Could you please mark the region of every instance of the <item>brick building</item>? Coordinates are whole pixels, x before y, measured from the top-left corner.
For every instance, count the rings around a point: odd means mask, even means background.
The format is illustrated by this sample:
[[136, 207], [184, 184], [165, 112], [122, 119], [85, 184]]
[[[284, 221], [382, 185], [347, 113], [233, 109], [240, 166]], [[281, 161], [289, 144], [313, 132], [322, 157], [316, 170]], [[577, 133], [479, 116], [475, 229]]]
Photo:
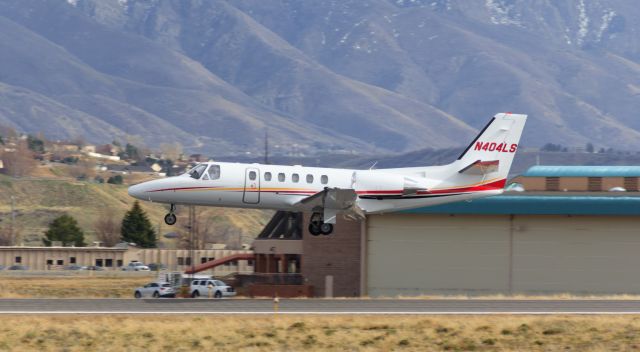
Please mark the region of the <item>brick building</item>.
[[635, 192], [639, 191], [640, 166], [533, 166], [522, 175], [514, 178], [510, 182], [520, 183], [526, 191], [543, 192], [543, 191], [594, 192], [608, 191], [614, 189], [622, 191]]

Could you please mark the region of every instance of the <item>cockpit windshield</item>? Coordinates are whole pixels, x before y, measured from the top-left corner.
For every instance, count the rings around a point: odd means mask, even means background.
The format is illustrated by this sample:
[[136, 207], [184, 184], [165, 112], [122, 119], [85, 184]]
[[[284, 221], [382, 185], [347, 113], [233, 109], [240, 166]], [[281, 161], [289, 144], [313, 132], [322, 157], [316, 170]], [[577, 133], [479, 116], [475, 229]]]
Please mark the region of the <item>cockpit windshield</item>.
[[220, 169], [220, 165], [210, 164], [204, 163], [197, 165], [187, 172], [190, 176], [195, 179], [210, 180], [216, 180], [220, 179], [221, 172]]
[[207, 164], [198, 164], [188, 172], [191, 177], [195, 179], [199, 179], [207, 168]]

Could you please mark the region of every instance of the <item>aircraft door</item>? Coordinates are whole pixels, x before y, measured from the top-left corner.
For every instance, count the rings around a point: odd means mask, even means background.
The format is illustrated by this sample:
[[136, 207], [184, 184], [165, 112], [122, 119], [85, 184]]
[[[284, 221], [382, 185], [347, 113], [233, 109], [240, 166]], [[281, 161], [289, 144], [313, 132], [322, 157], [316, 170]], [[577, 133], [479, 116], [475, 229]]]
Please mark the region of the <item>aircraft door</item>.
[[243, 196], [243, 202], [249, 204], [256, 204], [260, 202], [260, 174], [259, 169], [255, 168], [247, 168], [245, 172], [245, 180]]

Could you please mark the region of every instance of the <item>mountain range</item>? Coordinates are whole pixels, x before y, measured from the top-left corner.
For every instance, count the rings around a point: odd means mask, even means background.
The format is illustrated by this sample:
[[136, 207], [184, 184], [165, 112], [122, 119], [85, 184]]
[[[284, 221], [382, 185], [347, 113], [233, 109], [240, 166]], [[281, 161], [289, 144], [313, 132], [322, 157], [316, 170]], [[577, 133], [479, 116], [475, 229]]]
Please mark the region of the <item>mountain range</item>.
[[319, 0], [315, 1], [277, 0], [0, 0], [0, 123], [29, 133], [40, 132], [53, 139], [83, 138], [96, 143], [134, 139], [152, 147], [171, 142], [181, 142], [188, 151], [219, 155], [259, 153], [267, 131], [274, 152], [391, 153], [465, 145], [495, 112], [508, 111], [530, 114], [522, 144], [536, 147], [551, 141], [578, 146], [590, 142], [598, 146], [632, 149], [640, 149], [640, 46], [640, 7], [631, 0], [481, 0]]

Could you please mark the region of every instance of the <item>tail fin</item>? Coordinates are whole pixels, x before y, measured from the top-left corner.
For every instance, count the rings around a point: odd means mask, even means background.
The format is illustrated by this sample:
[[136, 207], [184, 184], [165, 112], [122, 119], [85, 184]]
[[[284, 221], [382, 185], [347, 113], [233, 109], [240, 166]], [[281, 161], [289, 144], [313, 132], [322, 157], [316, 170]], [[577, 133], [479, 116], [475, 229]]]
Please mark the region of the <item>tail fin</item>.
[[458, 173], [468, 175], [482, 175], [486, 179], [498, 179], [503, 180], [507, 178], [511, 166], [516, 152], [527, 117], [527, 115], [507, 113], [500, 113], [495, 115], [479, 134], [464, 151], [460, 156], [455, 164], [459, 169]]

